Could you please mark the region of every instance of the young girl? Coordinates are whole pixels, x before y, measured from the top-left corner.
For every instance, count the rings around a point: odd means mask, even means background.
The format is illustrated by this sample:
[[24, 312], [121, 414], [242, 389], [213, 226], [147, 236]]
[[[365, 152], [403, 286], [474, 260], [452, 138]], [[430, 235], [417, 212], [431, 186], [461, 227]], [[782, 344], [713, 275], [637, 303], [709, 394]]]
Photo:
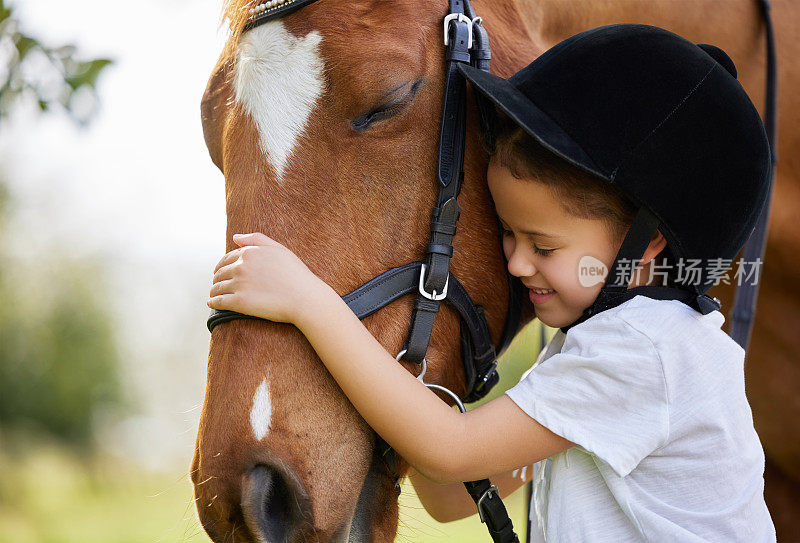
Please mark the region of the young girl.
[[[514, 471], [536, 462], [534, 541], [775, 541], [775, 532], [763, 498], [764, 457], [744, 391], [743, 350], [723, 332], [718, 302], [704, 294], [719, 278], [720, 260], [726, 269], [752, 230], [766, 198], [770, 154], [757, 112], [735, 79], [735, 67], [724, 52], [711, 46], [698, 46], [662, 29], [640, 25], [613, 25], [581, 33], [555, 46], [508, 80], [466, 67], [461, 69], [483, 101], [498, 108], [487, 181], [503, 230], [503, 247], [509, 271], [527, 286], [539, 320], [560, 329], [530, 372], [502, 396], [464, 414], [455, 412], [405, 369], [369, 333], [336, 292], [318, 278], [288, 248], [260, 233], [233, 236], [240, 248], [225, 255], [216, 267], [209, 305], [296, 325], [304, 334], [359, 413], [414, 468], [412, 479], [426, 508], [440, 521], [475, 513], [467, 493], [443, 485], [491, 477], [504, 497], [524, 482]], [[668, 257], [660, 270], [655, 257]]]

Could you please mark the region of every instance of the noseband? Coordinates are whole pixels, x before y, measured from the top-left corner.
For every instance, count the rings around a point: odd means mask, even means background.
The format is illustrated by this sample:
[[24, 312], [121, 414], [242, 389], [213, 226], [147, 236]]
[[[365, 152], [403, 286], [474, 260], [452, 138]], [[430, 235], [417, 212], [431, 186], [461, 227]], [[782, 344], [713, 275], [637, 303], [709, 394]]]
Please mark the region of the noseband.
[[[460, 315], [460, 332], [466, 393], [463, 402], [474, 402], [484, 397], [498, 381], [497, 356], [505, 350], [517, 332], [520, 324], [522, 285], [518, 279], [508, 274], [509, 300], [504, 329], [499, 346], [495, 349], [482, 306], [475, 304], [464, 287], [449, 270], [453, 249], [452, 242], [460, 212], [457, 199], [462, 185], [466, 130], [466, 83], [456, 66], [463, 62], [488, 72], [491, 55], [487, 33], [468, 0], [449, 0], [449, 13], [444, 20], [444, 38], [446, 65], [445, 94], [438, 155], [438, 200], [433, 210], [425, 261], [414, 262], [388, 270], [342, 298], [359, 318], [363, 319], [401, 297], [413, 293], [417, 295], [412, 314], [408, 339], [396, 359], [416, 362], [421, 366], [418, 379], [422, 381], [427, 365], [425, 357], [430, 341], [434, 320], [442, 301], [448, 302]], [[518, 540], [496, 487], [485, 480], [464, 483], [492, 537], [495, 542], [512, 543]], [[317, 0], [271, 0], [250, 9], [250, 15], [244, 27], [245, 31], [293, 12]], [[210, 332], [219, 324], [238, 319], [263, 319], [230, 311], [213, 310], [206, 323]], [[379, 438], [379, 447], [398, 488], [394, 451]], [[464, 413], [462, 398], [440, 385], [425, 383], [427, 387], [447, 393]], [[486, 129], [490, 113], [478, 105], [481, 125]]]

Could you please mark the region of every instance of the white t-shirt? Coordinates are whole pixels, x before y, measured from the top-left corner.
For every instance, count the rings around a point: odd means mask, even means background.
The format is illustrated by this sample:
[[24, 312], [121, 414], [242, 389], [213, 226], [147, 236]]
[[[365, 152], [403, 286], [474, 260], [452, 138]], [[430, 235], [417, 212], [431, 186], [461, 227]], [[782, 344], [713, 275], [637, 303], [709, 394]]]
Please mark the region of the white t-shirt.
[[575, 443], [575, 447], [536, 464], [531, 509], [532, 533], [530, 541], [612, 543], [633, 541], [668, 542], [775, 542], [775, 530], [763, 496], [764, 453], [754, 426], [744, 387], [744, 351], [720, 328], [725, 318], [717, 311], [704, 316], [680, 302], [638, 296], [572, 327], [566, 335], [559, 330], [530, 371], [506, 394], [531, 417], [555, 433]]

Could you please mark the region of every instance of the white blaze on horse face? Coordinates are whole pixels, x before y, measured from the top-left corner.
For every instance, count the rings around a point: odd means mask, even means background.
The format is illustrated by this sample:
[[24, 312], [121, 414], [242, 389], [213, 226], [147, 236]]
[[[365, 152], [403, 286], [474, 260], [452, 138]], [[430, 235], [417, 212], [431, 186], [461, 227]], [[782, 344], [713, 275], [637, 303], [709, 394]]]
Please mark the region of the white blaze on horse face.
[[259, 386], [256, 391], [253, 398], [253, 405], [250, 414], [250, 420], [256, 439], [261, 442], [266, 436], [270, 426], [272, 411], [271, 400], [268, 383], [266, 377]]
[[240, 40], [234, 83], [236, 99], [253, 119], [259, 133], [261, 149], [276, 170], [277, 182], [281, 182], [283, 173], [298, 141], [305, 129], [309, 116], [324, 88], [324, 63], [318, 51], [322, 37], [319, 32], [313, 31], [302, 37], [295, 36], [288, 32], [281, 21], [272, 21], [246, 32]]

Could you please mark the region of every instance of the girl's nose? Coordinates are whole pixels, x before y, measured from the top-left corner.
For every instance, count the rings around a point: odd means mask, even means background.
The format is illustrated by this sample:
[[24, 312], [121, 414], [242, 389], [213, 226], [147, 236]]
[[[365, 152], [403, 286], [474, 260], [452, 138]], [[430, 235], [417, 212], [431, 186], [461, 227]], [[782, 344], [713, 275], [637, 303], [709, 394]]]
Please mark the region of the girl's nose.
[[508, 258], [508, 270], [510, 274], [519, 277], [529, 277], [535, 275], [537, 271], [533, 263], [531, 258], [527, 255], [525, 251], [519, 249], [519, 244], [515, 244], [517, 245], [511, 254]]

